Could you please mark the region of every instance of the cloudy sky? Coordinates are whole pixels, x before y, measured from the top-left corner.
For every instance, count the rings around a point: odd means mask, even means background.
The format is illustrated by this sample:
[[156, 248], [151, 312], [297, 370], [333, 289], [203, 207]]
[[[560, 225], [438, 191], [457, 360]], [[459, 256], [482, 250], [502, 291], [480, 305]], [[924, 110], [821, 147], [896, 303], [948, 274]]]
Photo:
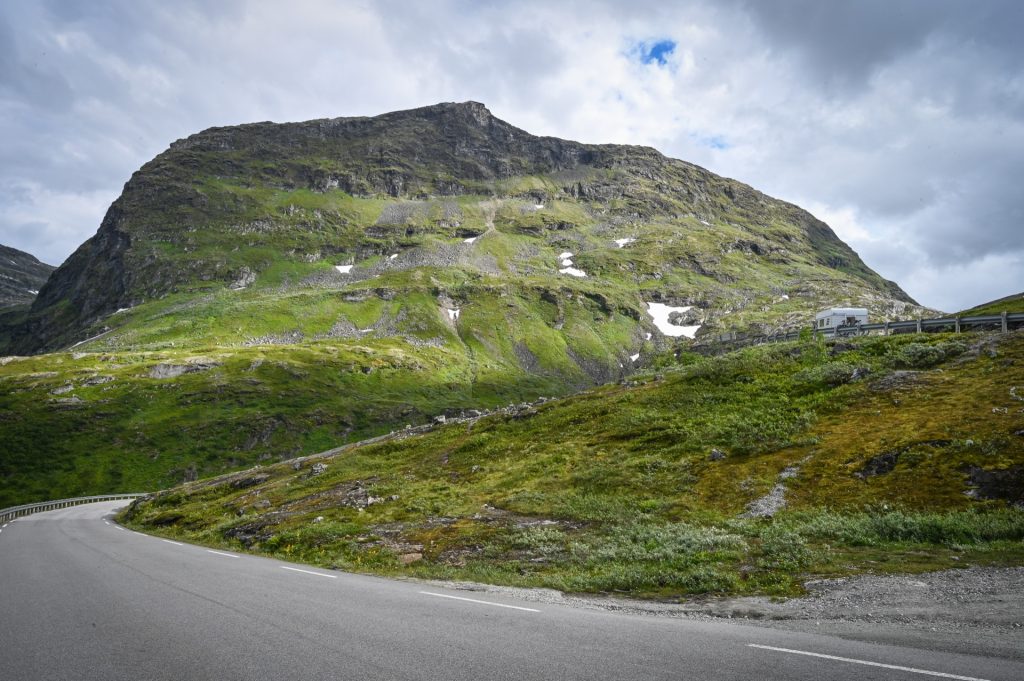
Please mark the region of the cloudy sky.
[[1024, 6], [1020, 0], [770, 0], [616, 1], [312, 0], [265, 1], [3, 0], [0, 10], [0, 241], [57, 265], [96, 230], [104, 212], [133, 171], [176, 139], [211, 126], [263, 120], [286, 121], [379, 113], [445, 101], [481, 100], [498, 116], [531, 132], [585, 141], [646, 144], [805, 207], [830, 224], [876, 270], [899, 283], [919, 302], [948, 312], [1024, 290]]

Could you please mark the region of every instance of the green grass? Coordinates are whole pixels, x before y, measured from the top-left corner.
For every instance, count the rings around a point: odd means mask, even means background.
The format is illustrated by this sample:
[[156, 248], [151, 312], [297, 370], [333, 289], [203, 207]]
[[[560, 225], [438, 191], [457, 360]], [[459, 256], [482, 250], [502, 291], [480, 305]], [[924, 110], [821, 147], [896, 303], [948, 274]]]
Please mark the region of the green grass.
[[[990, 498], [968, 496], [967, 470], [1024, 471], [1024, 418], [1008, 389], [1024, 381], [1024, 339], [1017, 334], [996, 339], [992, 352], [978, 350], [979, 336], [928, 335], [861, 338], [839, 343], [804, 342], [748, 349], [713, 359], [686, 354], [622, 385], [608, 385], [516, 413], [445, 426], [424, 435], [372, 444], [298, 464], [284, 463], [176, 488], [134, 505], [123, 516], [133, 526], [179, 538], [342, 569], [679, 599], [694, 594], [798, 594], [804, 579], [863, 572], [916, 571], [974, 564], [1021, 564], [1024, 559], [1024, 510], [1012, 506], [1012, 486]], [[787, 506], [770, 519], [742, 517], [748, 504], [769, 492], [789, 466], [800, 470], [785, 480]], [[863, 476], [872, 461], [896, 451], [891, 469]], [[326, 471], [313, 475], [312, 462], [326, 463]], [[719, 461], [710, 456], [713, 448], [727, 455]]]
[[1017, 313], [1024, 312], [1024, 293], [1018, 293], [959, 312], [959, 316], [973, 316], [996, 315], [1006, 312]]

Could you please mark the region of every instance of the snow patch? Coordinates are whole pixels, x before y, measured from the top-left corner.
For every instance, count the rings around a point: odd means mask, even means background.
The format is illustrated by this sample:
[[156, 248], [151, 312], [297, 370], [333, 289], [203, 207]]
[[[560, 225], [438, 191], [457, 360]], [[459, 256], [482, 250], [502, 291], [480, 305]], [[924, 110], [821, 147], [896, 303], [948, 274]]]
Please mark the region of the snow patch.
[[350, 273], [354, 265], [334, 265], [335, 269], [342, 274], [346, 274]]
[[695, 338], [695, 334], [701, 327], [701, 325], [688, 326], [677, 326], [669, 322], [669, 316], [675, 312], [684, 313], [692, 309], [692, 306], [674, 307], [660, 303], [648, 302], [648, 313], [652, 318], [655, 325], [663, 335], [671, 337], [679, 337], [684, 336], [691, 339]]
[[464, 239], [464, 243], [470, 244], [474, 243], [477, 239], [479, 237], [472, 237]]
[[120, 308], [116, 310], [113, 314], [118, 314], [129, 310], [132, 308], [128, 307], [130, 308]]
[[563, 252], [558, 255], [560, 262], [561, 269], [558, 269], [560, 273], [582, 278], [587, 276], [585, 272], [574, 267], [574, 262], [570, 259], [573, 257], [573, 253], [569, 252]]
[[781, 300], [789, 300], [790, 298], [787, 294], [783, 294], [780, 299]]
[[459, 319], [460, 313], [460, 309], [448, 309], [446, 310], [451, 321], [455, 321]]
[[710, 223], [702, 219], [701, 218], [700, 223], [706, 226], [710, 226]]
[[398, 257], [398, 256], [397, 252], [396, 254], [391, 254], [388, 259], [391, 260], [393, 260]]
[[28, 292], [34, 295], [38, 294], [38, 291], [36, 290], [26, 289]]
[[534, 207], [535, 210], [541, 210], [545, 208], [544, 204], [535, 204]]
[[105, 331], [97, 335], [78, 342], [72, 345], [71, 348], [77, 347], [89, 342], [97, 339], [109, 332]]
[[645, 334], [645, 338], [648, 342], [649, 341], [652, 339], [652, 334], [649, 332]]
[[637, 354], [630, 355], [630, 359], [634, 362], [635, 362], [639, 359], [640, 355], [639, 353], [635, 353]]
[[637, 240], [634, 238], [623, 238], [614, 240], [618, 247], [618, 248], [622, 248], [631, 243], [635, 242]]

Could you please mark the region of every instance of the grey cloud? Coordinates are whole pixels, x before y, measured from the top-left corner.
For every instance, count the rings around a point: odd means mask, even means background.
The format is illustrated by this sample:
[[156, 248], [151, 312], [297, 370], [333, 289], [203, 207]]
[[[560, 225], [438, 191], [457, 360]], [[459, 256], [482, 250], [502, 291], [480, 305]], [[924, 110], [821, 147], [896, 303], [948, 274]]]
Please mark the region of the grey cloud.
[[819, 86], [862, 87], [878, 69], [902, 55], [921, 49], [931, 36], [939, 35], [958, 45], [977, 44], [985, 46], [999, 54], [1005, 65], [1019, 64], [1024, 54], [1018, 31], [1024, 19], [1024, 6], [1016, 0], [995, 0], [979, 3], [950, 0], [862, 0], [856, 2], [821, 2], [817, 0], [741, 0], [742, 7], [767, 36], [770, 44], [780, 51], [792, 51], [801, 57], [803, 64], [816, 79]]
[[71, 87], [62, 76], [39, 62], [45, 58], [45, 47], [40, 45], [25, 45], [11, 25], [0, 16], [0, 92], [6, 91], [8, 95], [19, 99], [22, 106], [39, 107], [48, 110], [66, 111], [70, 106], [72, 99]]

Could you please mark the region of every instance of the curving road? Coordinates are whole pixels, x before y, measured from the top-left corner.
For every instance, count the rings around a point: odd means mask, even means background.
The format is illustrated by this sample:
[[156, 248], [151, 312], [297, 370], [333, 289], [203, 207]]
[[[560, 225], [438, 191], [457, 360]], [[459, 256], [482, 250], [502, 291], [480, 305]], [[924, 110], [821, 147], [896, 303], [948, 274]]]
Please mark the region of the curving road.
[[125, 530], [109, 519], [124, 502], [106, 502], [41, 513], [16, 520], [0, 529], [0, 677], [6, 681], [348, 679], [780, 679], [831, 680], [1024, 679], [1024, 664], [1014, 661], [875, 644], [733, 624], [630, 615], [514, 600], [486, 593], [447, 590], [424, 584], [333, 572], [178, 543]]

